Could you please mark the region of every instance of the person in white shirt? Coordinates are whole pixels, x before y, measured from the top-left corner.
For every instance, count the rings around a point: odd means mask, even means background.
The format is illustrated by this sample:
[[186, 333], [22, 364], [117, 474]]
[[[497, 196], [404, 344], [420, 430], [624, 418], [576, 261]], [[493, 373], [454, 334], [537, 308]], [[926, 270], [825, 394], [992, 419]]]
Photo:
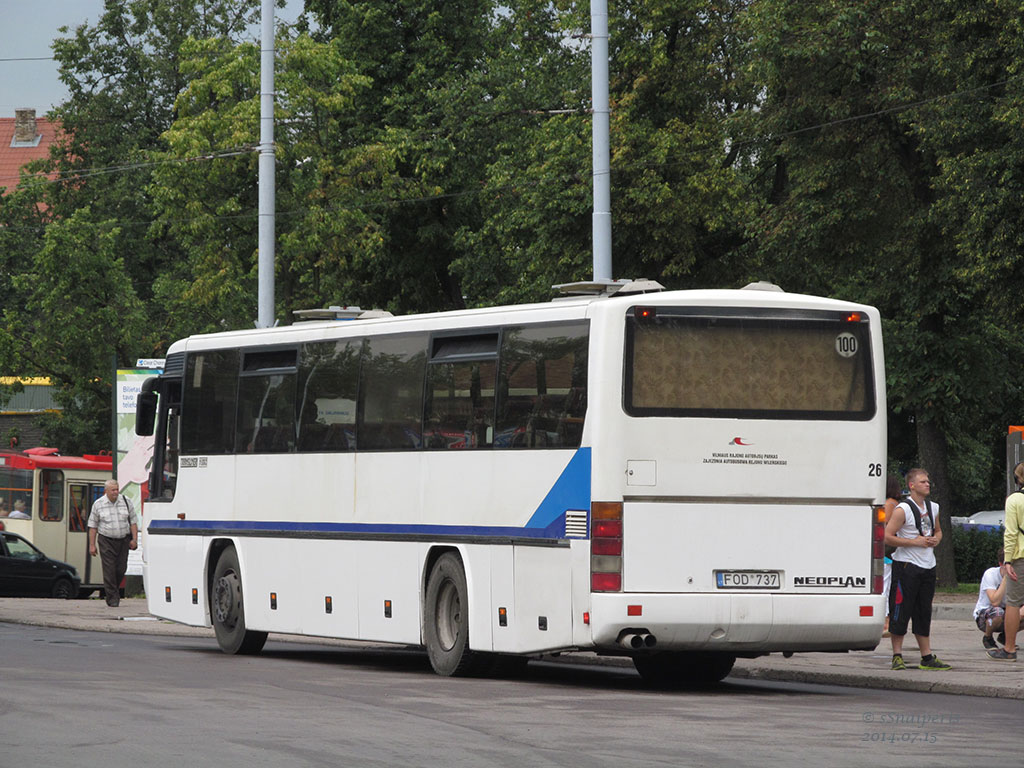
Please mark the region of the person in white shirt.
[[998, 554], [998, 566], [987, 569], [982, 577], [979, 592], [979, 597], [974, 610], [974, 617], [977, 625], [984, 634], [982, 639], [983, 645], [988, 651], [997, 648], [996, 640], [992, 634], [1003, 629], [1005, 613], [1005, 596], [1008, 580], [1003, 568], [1004, 554], [1001, 549]]
[[885, 545], [896, 547], [892, 557], [892, 572], [889, 596], [889, 630], [893, 648], [892, 670], [907, 670], [902, 654], [904, 637], [910, 623], [922, 657], [918, 668], [924, 670], [951, 670], [951, 666], [942, 661], [932, 652], [930, 638], [932, 604], [936, 583], [936, 567], [935, 550], [942, 538], [938, 504], [930, 501], [931, 486], [928, 471], [916, 467], [907, 473], [906, 480], [910, 495], [894, 509], [885, 527]]
[[14, 502], [13, 510], [9, 516], [10, 518], [25, 519], [31, 519], [31, 515], [26, 512], [26, 505], [24, 500], [20, 499]]
[[105, 482], [105, 493], [93, 503], [88, 522], [90, 554], [94, 556], [99, 552], [102, 565], [105, 598], [108, 606], [115, 607], [119, 606], [120, 586], [127, 569], [128, 551], [137, 549], [138, 535], [138, 521], [134, 506], [128, 498], [119, 495], [119, 483], [112, 479]]

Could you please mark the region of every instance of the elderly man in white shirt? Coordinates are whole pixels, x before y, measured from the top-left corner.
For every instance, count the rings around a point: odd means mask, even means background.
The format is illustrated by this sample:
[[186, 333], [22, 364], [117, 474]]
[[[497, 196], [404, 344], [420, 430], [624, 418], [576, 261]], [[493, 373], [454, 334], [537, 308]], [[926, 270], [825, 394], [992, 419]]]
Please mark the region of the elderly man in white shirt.
[[128, 551], [137, 549], [138, 535], [138, 521], [134, 506], [127, 497], [120, 496], [118, 482], [112, 479], [105, 482], [105, 493], [93, 504], [88, 521], [90, 554], [95, 556], [99, 552], [101, 558], [106, 602], [109, 607], [119, 606], [120, 586], [127, 569]]

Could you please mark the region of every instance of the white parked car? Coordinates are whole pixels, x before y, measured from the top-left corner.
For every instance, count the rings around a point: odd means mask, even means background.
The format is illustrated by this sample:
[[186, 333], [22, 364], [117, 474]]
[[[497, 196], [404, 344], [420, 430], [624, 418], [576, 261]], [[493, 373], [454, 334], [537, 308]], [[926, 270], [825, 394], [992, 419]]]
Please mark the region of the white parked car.
[[962, 527], [969, 528], [982, 526], [989, 527], [1002, 527], [1005, 513], [1003, 509], [989, 510], [976, 512], [965, 519]]

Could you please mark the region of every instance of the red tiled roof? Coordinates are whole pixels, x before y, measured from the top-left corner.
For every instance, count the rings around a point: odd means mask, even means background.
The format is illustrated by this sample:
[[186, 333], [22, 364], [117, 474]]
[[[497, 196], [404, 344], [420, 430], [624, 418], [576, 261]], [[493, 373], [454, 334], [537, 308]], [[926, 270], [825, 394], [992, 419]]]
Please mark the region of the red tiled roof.
[[32, 160], [48, 157], [50, 145], [55, 141], [59, 125], [45, 118], [36, 118], [36, 134], [42, 136], [37, 146], [12, 146], [15, 128], [15, 118], [0, 118], [0, 188], [4, 188], [4, 194], [16, 187], [19, 179], [19, 169]]

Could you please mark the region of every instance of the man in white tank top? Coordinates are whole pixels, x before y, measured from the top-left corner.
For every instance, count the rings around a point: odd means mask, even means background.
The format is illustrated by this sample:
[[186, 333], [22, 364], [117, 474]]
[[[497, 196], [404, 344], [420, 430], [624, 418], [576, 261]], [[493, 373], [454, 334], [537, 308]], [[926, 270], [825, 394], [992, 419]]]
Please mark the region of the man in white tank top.
[[902, 655], [903, 642], [909, 623], [913, 621], [913, 630], [922, 658], [918, 668], [925, 670], [950, 670], [951, 666], [941, 661], [932, 653], [930, 643], [930, 624], [936, 580], [935, 548], [943, 538], [939, 522], [939, 505], [928, 500], [931, 490], [930, 481], [927, 470], [916, 468], [909, 471], [906, 478], [910, 496], [895, 507], [885, 530], [885, 545], [897, 547], [892, 557], [892, 573], [889, 597], [889, 628], [893, 649], [892, 670], [903, 670], [907, 668]]

